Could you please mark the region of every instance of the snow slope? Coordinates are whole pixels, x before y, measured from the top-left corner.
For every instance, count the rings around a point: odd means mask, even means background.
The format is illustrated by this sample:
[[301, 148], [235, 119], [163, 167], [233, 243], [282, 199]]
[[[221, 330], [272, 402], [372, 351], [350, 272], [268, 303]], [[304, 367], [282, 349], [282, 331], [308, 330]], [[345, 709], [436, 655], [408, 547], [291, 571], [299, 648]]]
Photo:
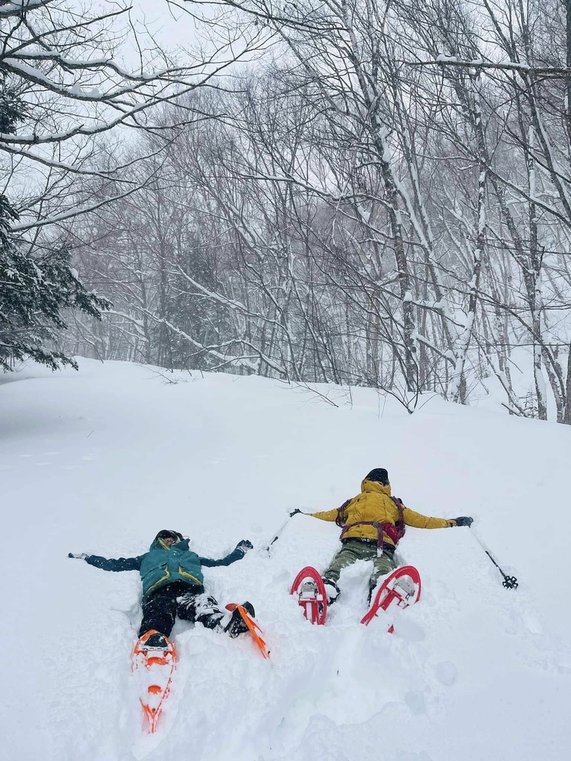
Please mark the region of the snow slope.
[[[4, 539], [1, 552], [3, 661], [0, 700], [0, 758], [6, 761], [121, 761], [187, 758], [197, 761], [477, 761], [563, 761], [571, 751], [571, 667], [569, 593], [571, 514], [568, 501], [571, 428], [430, 400], [413, 417], [372, 391], [319, 387], [337, 403], [337, 408], [309, 391], [254, 377], [179, 374], [172, 384], [151, 368], [81, 360], [81, 371], [52, 374], [33, 367], [4, 379], [0, 389], [0, 469], [2, 477]], [[403, 558], [422, 569], [423, 601], [405, 615], [396, 636], [387, 636], [379, 619], [366, 628], [357, 624], [365, 606], [367, 567], [357, 564], [342, 579], [344, 592], [326, 627], [310, 627], [288, 593], [289, 582], [304, 563], [323, 568], [338, 546], [336, 526], [299, 515], [291, 520], [270, 557], [261, 550], [296, 505], [312, 510], [333, 507], [357, 492], [364, 473], [378, 465], [389, 468], [394, 493], [421, 512], [440, 516], [475, 515], [480, 535], [520, 584], [518, 591], [503, 590], [500, 577], [467, 528], [408, 532], [401, 546]], [[194, 550], [214, 558], [222, 555], [243, 538], [251, 538], [257, 548], [230, 568], [206, 569], [207, 585], [220, 601], [251, 599], [271, 647], [271, 662], [262, 661], [246, 637], [236, 640], [180, 622], [173, 631], [181, 659], [159, 736], [142, 738], [129, 663], [139, 615], [137, 573], [107, 573], [66, 557], [68, 551], [97, 553], [112, 557], [141, 554], [160, 528], [175, 528], [190, 536]]]

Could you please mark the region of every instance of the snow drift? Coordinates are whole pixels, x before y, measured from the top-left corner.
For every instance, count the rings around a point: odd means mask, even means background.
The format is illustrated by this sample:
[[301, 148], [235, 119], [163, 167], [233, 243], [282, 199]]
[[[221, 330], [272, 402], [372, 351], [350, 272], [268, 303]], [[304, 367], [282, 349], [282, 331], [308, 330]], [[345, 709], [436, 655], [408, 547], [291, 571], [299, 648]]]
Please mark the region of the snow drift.
[[[0, 757], [9, 761], [119, 761], [191, 758], [195, 761], [350, 761], [379, 758], [385, 761], [562, 761], [571, 750], [568, 708], [571, 701], [570, 613], [568, 604], [571, 522], [568, 491], [571, 428], [509, 417], [491, 410], [459, 407], [431, 398], [413, 417], [372, 390], [323, 388], [337, 407], [307, 390], [253, 377], [175, 374], [166, 379], [151, 368], [81, 360], [81, 371], [51, 374], [35, 367], [5, 378], [0, 393], [3, 549], [1, 554], [3, 663]], [[293, 517], [269, 556], [262, 550], [293, 508], [326, 509], [357, 493], [363, 474], [377, 465], [389, 468], [394, 494], [424, 514], [448, 517], [474, 515], [478, 531], [509, 573], [519, 577], [519, 590], [509, 592], [467, 528], [408, 532], [399, 549], [403, 560], [418, 565], [423, 577], [423, 600], [408, 612], [396, 635], [388, 637], [378, 619], [366, 628], [357, 623], [365, 608], [368, 568], [357, 563], [342, 578], [343, 595], [325, 627], [310, 627], [287, 589], [302, 564], [324, 567], [338, 546], [338, 528], [303, 516]], [[130, 670], [130, 653], [139, 620], [137, 573], [105, 573], [66, 557], [68, 551], [97, 553], [110, 557], [140, 555], [160, 528], [176, 528], [191, 537], [193, 550], [217, 558], [248, 537], [256, 548], [230, 568], [204, 569], [208, 588], [221, 602], [252, 600], [272, 651], [269, 663], [262, 659], [245, 636], [237, 641], [180, 621], [173, 632], [181, 660], [157, 738], [142, 737]]]

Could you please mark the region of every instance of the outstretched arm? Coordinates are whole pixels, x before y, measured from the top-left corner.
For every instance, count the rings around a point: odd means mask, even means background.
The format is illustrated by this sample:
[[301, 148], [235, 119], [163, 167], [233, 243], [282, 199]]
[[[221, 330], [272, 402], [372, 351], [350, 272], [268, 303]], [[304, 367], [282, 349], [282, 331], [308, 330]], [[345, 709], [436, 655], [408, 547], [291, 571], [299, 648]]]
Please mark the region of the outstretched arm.
[[311, 516], [325, 521], [332, 521], [332, 522], [336, 521], [339, 512], [337, 508], [332, 509], [324, 511], [320, 511], [308, 514]]
[[103, 570], [116, 572], [125, 571], [136, 571], [140, 570], [141, 561], [143, 556], [131, 558], [124, 558], [110, 559], [94, 555], [86, 555], [83, 553], [76, 555], [70, 552], [67, 556], [85, 560], [89, 564]]
[[247, 551], [253, 547], [252, 543], [248, 540], [241, 540], [233, 551], [221, 559], [213, 559], [201, 557], [199, 559], [201, 564], [207, 567], [223, 566], [227, 566], [243, 558]]
[[426, 516], [422, 514], [405, 507], [403, 513], [403, 517], [405, 524], [413, 527], [427, 529], [442, 528], [460, 526], [470, 526], [473, 521], [472, 517], [462, 517], [451, 519], [438, 518]]

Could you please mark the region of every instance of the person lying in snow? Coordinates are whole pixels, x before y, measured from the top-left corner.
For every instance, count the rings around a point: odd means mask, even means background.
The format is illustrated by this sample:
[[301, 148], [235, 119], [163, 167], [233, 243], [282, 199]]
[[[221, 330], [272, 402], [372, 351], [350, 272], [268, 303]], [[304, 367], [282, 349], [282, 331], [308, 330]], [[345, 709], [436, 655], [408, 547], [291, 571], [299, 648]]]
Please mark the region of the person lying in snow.
[[[342, 548], [337, 553], [322, 576], [330, 605], [341, 594], [337, 584], [342, 570], [358, 560], [373, 560], [373, 569], [369, 582], [369, 601], [380, 577], [389, 573], [397, 567], [394, 557], [396, 546], [405, 531], [405, 525], [429, 529], [459, 526], [470, 526], [473, 521], [472, 517], [460, 517], [453, 519], [427, 517], [404, 506], [401, 500], [391, 496], [391, 488], [387, 469], [375, 468], [368, 473], [362, 482], [360, 494], [348, 500], [339, 508], [307, 514], [324, 521], [335, 521], [342, 530], [340, 537]], [[292, 516], [303, 511], [297, 509], [291, 512]]]
[[[223, 558], [218, 560], [201, 557], [189, 549], [189, 541], [176, 531], [162, 530], [156, 536], [146, 554], [131, 558], [110, 559], [94, 555], [69, 553], [67, 557], [85, 560], [88, 564], [107, 571], [139, 571], [141, 576], [143, 617], [139, 631], [139, 637], [150, 630], [156, 630], [159, 634], [153, 634], [146, 642], [151, 646], [163, 646], [164, 636], [169, 637], [177, 615], [183, 620], [196, 621], [211, 629], [220, 629], [235, 637], [248, 630], [236, 610], [231, 615], [223, 613], [215, 598], [205, 592], [201, 567], [227, 566], [241, 559], [252, 546], [249, 540], [241, 540], [232, 552]], [[255, 615], [253, 607], [248, 601], [242, 604], [251, 615]]]

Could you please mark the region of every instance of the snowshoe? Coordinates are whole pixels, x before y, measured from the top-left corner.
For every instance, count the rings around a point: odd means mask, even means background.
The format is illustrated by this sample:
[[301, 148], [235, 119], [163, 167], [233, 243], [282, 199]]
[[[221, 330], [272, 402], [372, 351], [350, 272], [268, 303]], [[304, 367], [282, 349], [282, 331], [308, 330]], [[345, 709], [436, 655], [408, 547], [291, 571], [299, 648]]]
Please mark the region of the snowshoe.
[[298, 603], [302, 608], [304, 612], [304, 616], [313, 624], [323, 625], [326, 621], [328, 602], [328, 598], [322, 578], [316, 569], [310, 566], [306, 566], [298, 573], [293, 582], [290, 591], [291, 594], [297, 594], [298, 598]]
[[133, 656], [132, 669], [136, 674], [138, 680], [139, 694], [146, 729], [148, 733], [156, 733], [158, 720], [170, 691], [171, 684], [176, 665], [176, 650], [173, 643], [166, 636], [155, 630], [149, 630], [138, 639], [133, 650]]
[[[419, 571], [414, 566], [401, 566], [385, 577], [373, 596], [373, 600], [368, 611], [360, 621], [367, 626], [380, 611], [387, 612], [391, 606], [395, 605], [402, 610], [419, 601], [421, 590], [421, 581]], [[394, 626], [391, 622], [388, 628], [389, 633], [394, 633]]]
[[267, 647], [266, 643], [262, 636], [263, 632], [258, 624], [254, 619], [255, 613], [253, 605], [249, 602], [245, 602], [241, 605], [234, 603], [230, 603], [226, 605], [226, 609], [232, 612], [230, 620], [223, 629], [232, 637], [236, 637], [243, 633], [249, 632], [255, 644], [265, 659], [269, 659], [270, 652]]
[[255, 615], [255, 611], [251, 603], [245, 601], [241, 606], [231, 603], [225, 607], [232, 612], [229, 622], [225, 625], [224, 630], [232, 639], [242, 634], [248, 632], [248, 628], [239, 609], [241, 607], [247, 612], [249, 616], [254, 617]]

